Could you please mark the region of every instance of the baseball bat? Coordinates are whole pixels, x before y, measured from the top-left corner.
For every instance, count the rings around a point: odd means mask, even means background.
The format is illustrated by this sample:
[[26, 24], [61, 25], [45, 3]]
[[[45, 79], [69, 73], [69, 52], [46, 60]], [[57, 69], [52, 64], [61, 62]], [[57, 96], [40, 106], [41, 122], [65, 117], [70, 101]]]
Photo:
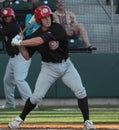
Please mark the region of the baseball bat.
[[29, 27], [29, 26], [35, 22], [35, 19], [34, 15], [33, 15], [26, 26], [24, 28], [22, 32], [23, 35], [25, 32]]

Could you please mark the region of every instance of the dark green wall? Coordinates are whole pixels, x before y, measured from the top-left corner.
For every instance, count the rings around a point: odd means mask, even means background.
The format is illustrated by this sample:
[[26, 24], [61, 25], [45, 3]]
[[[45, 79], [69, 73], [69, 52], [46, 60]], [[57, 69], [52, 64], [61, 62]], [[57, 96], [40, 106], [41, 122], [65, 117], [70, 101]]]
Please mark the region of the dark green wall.
[[[91, 97], [119, 97], [119, 54], [101, 54], [83, 53], [71, 53], [70, 55], [71, 59], [76, 67], [80, 74], [84, 85], [87, 91], [88, 96]], [[59, 80], [51, 87], [46, 96], [48, 98], [70, 98], [74, 97], [73, 93]], [[32, 59], [32, 63], [29, 72], [27, 80], [29, 83], [33, 91], [35, 83], [40, 70], [41, 63], [41, 59], [39, 54], [35, 54], [33, 58]], [[7, 54], [0, 54], [0, 98], [4, 98], [3, 85], [3, 78], [5, 70], [7, 64], [8, 58]], [[18, 97], [20, 96], [16, 88], [16, 97]]]

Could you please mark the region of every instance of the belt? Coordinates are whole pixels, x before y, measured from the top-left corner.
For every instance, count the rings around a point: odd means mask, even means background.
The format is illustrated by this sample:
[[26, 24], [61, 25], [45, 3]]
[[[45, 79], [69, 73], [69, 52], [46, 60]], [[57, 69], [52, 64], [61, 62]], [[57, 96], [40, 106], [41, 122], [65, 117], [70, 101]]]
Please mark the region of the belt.
[[13, 54], [15, 55], [11, 55], [10, 57], [13, 58], [19, 54]]
[[61, 63], [66, 62], [68, 58], [64, 59], [63, 59], [56, 61], [49, 61], [43, 60], [43, 62], [44, 62], [51, 63], [49, 62], [54, 63]]
[[61, 62], [58, 63], [61, 63], [66, 62], [68, 58], [66, 59], [62, 59]]

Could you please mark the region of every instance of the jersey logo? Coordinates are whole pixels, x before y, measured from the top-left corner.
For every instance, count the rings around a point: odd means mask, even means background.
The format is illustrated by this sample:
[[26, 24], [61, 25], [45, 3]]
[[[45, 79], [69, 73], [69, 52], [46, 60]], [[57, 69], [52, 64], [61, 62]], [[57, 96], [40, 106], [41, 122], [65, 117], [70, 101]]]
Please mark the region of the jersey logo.
[[50, 41], [49, 44], [50, 49], [52, 50], [56, 50], [59, 46], [59, 42], [57, 41]]

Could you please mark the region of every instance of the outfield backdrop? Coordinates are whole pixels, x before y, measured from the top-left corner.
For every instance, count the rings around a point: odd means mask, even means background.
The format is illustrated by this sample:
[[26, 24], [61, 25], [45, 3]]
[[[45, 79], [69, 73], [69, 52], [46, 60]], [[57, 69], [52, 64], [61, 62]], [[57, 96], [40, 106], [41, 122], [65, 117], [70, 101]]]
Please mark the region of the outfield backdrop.
[[[82, 52], [74, 53], [70, 53], [71, 59], [74, 63], [75, 66], [79, 72], [82, 78], [83, 83], [86, 88], [89, 97], [119, 97], [119, 14], [116, 13], [117, 5], [116, 0], [111, 0], [111, 3], [107, 4], [106, 5], [106, 0], [66, 0], [66, 8], [68, 8], [68, 10], [73, 11], [76, 15], [78, 21], [84, 23], [86, 29], [88, 33], [89, 39], [92, 45], [97, 46], [97, 50], [92, 52], [93, 53], [80, 53]], [[46, 97], [49, 98], [70, 98], [74, 97], [74, 96], [71, 91], [67, 88], [65, 86], [59, 79], [51, 88], [49, 92], [47, 93]], [[28, 77], [27, 79], [32, 89], [33, 90], [34, 90], [34, 86], [39, 72], [41, 63], [40, 56], [37, 54], [35, 54], [32, 60], [32, 63], [30, 68]], [[6, 53], [1, 53], [0, 56], [0, 98], [4, 98], [3, 83], [3, 79], [6, 66], [6, 65], [8, 61], [8, 57]], [[19, 21], [23, 26], [24, 22], [24, 19], [25, 13], [28, 9], [22, 5], [21, 6], [19, 5], [18, 7], [14, 6], [17, 17]], [[19, 94], [17, 90], [16, 89], [16, 94], [19, 98]], [[46, 0], [41, 0], [44, 2], [47, 4]], [[3, 48], [2, 44], [0, 44], [0, 48]], [[51, 0], [47, 0], [50, 1], [50, 5], [52, 4]], [[0, 38], [1, 41], [3, 39], [1, 38]], [[22, 65], [21, 68], [22, 70]]]
[[[86, 87], [89, 97], [119, 97], [119, 54], [102, 54], [84, 53], [70, 53], [71, 59], [74, 63], [75, 66], [78, 70], [82, 78], [84, 86]], [[74, 96], [70, 90], [59, 80], [51, 87], [51, 88], [47, 95], [48, 98], [70, 98], [74, 97]], [[35, 54], [32, 60], [32, 63], [30, 68], [29, 73], [27, 80], [29, 83], [33, 91], [35, 83], [40, 70], [41, 63], [39, 54]], [[7, 54], [1, 54], [0, 57], [0, 98], [2, 98], [4, 97], [3, 86], [3, 77], [8, 58]], [[17, 92], [17, 97], [19, 97], [19, 95]], [[22, 70], [22, 65], [21, 68]]]

